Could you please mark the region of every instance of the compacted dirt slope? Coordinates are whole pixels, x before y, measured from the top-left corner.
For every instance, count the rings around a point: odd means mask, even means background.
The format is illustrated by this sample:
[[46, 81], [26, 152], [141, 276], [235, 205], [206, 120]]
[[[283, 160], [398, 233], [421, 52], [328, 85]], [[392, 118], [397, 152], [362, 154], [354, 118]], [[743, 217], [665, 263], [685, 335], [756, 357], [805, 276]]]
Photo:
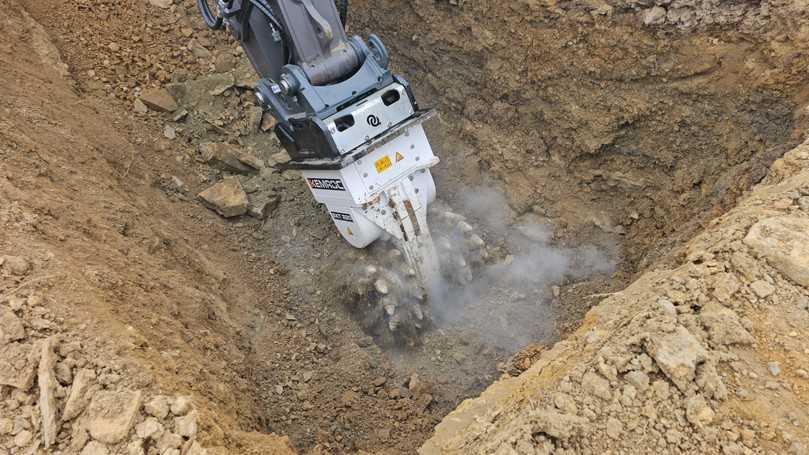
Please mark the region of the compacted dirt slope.
[[[0, 453], [79, 453], [87, 441], [87, 429], [95, 442], [88, 453], [105, 453], [97, 444], [150, 447], [165, 436], [160, 447], [202, 453], [201, 444], [212, 448], [229, 446], [238, 453], [289, 452], [287, 443], [281, 438], [239, 435], [239, 415], [255, 413], [255, 403], [245, 382], [249, 369], [239, 348], [238, 319], [254, 316], [264, 301], [284, 301], [284, 282], [267, 278], [261, 283], [262, 300], [243, 285], [234, 290], [231, 275], [241, 273], [236, 248], [223, 242], [210, 243], [210, 229], [179, 215], [151, 184], [154, 177], [131, 164], [146, 149], [132, 144], [118, 130], [121, 119], [98, 100], [78, 97], [60, 55], [42, 26], [29, 17], [16, 1], [3, 1], [0, 103], [0, 337]], [[175, 402], [159, 395], [163, 390], [192, 397], [198, 409], [183, 427], [171, 416], [145, 405], [156, 397], [161, 409]], [[176, 403], [174, 416], [188, 416], [184, 397]], [[151, 416], [152, 429], [130, 430]]]

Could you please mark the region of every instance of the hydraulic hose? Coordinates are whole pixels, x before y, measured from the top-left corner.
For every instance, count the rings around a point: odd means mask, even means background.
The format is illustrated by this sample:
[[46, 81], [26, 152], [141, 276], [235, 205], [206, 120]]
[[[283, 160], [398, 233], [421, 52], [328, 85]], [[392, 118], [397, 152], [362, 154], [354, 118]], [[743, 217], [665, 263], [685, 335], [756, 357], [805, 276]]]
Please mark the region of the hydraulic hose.
[[348, 6], [349, 0], [336, 0], [336, 2], [340, 17], [342, 23], [344, 27], [347, 25], [348, 13]]
[[210, 29], [214, 30], [221, 29], [223, 25], [223, 17], [216, 15], [212, 12], [207, 0], [197, 0], [197, 6], [200, 13], [205, 23]]

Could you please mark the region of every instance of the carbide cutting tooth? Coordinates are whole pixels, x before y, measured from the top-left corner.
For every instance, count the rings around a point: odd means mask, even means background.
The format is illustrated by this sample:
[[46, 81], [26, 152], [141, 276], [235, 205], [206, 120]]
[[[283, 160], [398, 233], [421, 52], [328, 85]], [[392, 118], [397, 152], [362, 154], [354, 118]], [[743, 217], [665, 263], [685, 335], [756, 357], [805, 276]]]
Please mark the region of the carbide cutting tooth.
[[469, 241], [471, 245], [475, 248], [481, 248], [485, 246], [485, 242], [484, 241], [481, 237], [474, 233], [469, 236]]
[[382, 300], [382, 304], [385, 311], [388, 315], [389, 316], [394, 316], [397, 306], [397, 302], [393, 299], [389, 297], [386, 297], [386, 298]]
[[376, 290], [381, 294], [386, 295], [390, 292], [390, 288], [388, 283], [386, 279], [380, 278], [375, 281], [374, 285]]
[[389, 329], [393, 332], [395, 332], [398, 328], [400, 324], [400, 320], [399, 315], [395, 315], [391, 316], [388, 322]]

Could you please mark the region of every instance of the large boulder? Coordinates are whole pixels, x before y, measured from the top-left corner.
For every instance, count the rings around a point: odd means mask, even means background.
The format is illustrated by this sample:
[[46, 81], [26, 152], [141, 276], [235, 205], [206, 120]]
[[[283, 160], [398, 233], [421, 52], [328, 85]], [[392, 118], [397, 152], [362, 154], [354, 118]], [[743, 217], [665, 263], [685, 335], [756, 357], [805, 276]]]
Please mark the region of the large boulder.
[[798, 216], [789, 215], [770, 218], [760, 221], [753, 226], [743, 242], [765, 259], [776, 269], [795, 282], [809, 289], [809, 218]]

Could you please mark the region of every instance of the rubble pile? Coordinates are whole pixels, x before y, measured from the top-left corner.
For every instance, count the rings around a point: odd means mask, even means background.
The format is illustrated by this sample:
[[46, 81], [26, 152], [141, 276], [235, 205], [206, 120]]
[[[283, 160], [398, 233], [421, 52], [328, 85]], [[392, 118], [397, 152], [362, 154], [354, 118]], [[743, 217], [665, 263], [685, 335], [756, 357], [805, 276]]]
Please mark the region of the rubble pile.
[[[0, 451], [1, 455], [47, 452], [74, 453], [84, 455], [102, 455], [112, 453], [124, 453], [128, 455], [203, 455], [207, 453], [197, 440], [199, 415], [189, 397], [153, 395], [143, 388], [151, 380], [130, 375], [113, 360], [94, 354], [93, 341], [62, 331], [60, 322], [52, 315], [42, 297], [33, 293], [28, 295], [14, 294], [0, 298]], [[27, 276], [30, 266], [23, 257], [5, 256], [0, 259], [0, 275]]]

